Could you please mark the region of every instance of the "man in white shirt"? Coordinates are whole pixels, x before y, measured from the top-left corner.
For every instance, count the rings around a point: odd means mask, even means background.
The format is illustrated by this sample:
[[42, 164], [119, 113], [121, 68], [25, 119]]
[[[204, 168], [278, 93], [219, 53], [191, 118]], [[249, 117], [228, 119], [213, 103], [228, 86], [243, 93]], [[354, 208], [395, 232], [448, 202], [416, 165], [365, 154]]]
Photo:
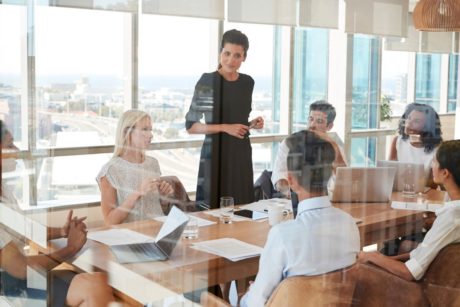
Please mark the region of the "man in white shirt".
[[287, 161], [288, 167], [288, 174], [287, 179], [293, 191], [298, 194], [299, 202], [298, 213], [295, 219], [275, 226], [270, 230], [266, 244], [260, 258], [258, 276], [242, 300], [242, 306], [263, 306], [279, 283], [284, 279], [290, 276], [303, 275], [319, 275], [349, 266], [355, 263], [357, 255], [360, 249], [360, 239], [358, 229], [354, 220], [351, 216], [339, 209], [332, 207], [327, 194], [327, 183], [332, 173], [332, 164], [335, 158], [335, 152], [333, 146], [313, 131], [301, 131], [290, 136], [285, 140], [289, 150]]
[[414, 250], [409, 253], [391, 257], [382, 254], [378, 252], [372, 252], [368, 253], [362, 252], [359, 255], [359, 262], [366, 263], [372, 263], [406, 280], [418, 280], [422, 278], [429, 266], [440, 250], [449, 244], [460, 242], [460, 140], [443, 142], [438, 149], [435, 157], [432, 162], [433, 181], [438, 184], [442, 184], [445, 188], [451, 201], [445, 203], [442, 209], [436, 212], [437, 217], [433, 224], [432, 228], [428, 231], [424, 239]]
[[[336, 158], [334, 162], [334, 166], [346, 166], [342, 148], [338, 144], [342, 143], [336, 134], [330, 135], [326, 134], [333, 128], [333, 123], [336, 116], [335, 108], [329, 103], [323, 100], [319, 100], [312, 103], [310, 106], [308, 122], [308, 130], [318, 132], [323, 138], [328, 140], [333, 146], [336, 154]], [[277, 156], [274, 163], [272, 177], [271, 177], [275, 190], [283, 193], [288, 196], [289, 194], [289, 186], [287, 180], [287, 161], [288, 149], [286, 144], [286, 140], [283, 140], [280, 145], [277, 154]]]

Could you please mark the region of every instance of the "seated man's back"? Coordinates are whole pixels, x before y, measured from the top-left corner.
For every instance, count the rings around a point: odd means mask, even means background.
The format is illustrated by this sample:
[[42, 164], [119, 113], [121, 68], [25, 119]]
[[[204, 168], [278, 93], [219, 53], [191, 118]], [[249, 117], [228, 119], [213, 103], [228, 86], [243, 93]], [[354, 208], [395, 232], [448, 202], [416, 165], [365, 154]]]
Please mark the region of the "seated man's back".
[[242, 306], [263, 306], [282, 279], [290, 276], [301, 275], [319, 275], [349, 266], [355, 263], [360, 247], [359, 231], [353, 218], [348, 214], [332, 206], [327, 195], [327, 183], [332, 173], [332, 166], [335, 156], [334, 149], [330, 143], [311, 131], [301, 131], [289, 137], [288, 142], [289, 149], [288, 164], [289, 173], [288, 180], [291, 187], [297, 194], [299, 198], [299, 203], [297, 217], [293, 220], [274, 226], [270, 232], [259, 263], [259, 271], [255, 282], [242, 300]]

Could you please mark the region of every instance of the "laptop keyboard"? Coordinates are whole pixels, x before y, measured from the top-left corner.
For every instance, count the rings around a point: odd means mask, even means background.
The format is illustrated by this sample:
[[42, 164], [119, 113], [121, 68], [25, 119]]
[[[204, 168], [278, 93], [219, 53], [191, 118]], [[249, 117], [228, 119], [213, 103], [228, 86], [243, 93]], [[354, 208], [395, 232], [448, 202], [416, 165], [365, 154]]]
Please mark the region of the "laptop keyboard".
[[130, 246], [131, 249], [134, 253], [142, 255], [146, 255], [153, 258], [157, 258], [161, 259], [165, 256], [160, 252], [156, 246], [150, 243], [151, 244], [134, 244]]

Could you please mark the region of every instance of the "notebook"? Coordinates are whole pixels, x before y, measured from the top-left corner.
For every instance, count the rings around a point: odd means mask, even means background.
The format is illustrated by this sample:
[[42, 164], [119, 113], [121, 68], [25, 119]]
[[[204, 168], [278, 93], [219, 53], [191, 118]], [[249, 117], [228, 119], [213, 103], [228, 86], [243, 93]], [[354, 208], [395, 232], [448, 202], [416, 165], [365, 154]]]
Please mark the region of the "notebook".
[[370, 168], [362, 167], [338, 167], [336, 170], [336, 176], [333, 190], [330, 193], [331, 202], [389, 202], [391, 196], [394, 178], [397, 169], [390, 167], [374, 167]]
[[163, 224], [157, 237], [155, 242], [136, 243], [132, 244], [115, 245], [109, 246], [115, 255], [119, 263], [128, 263], [167, 260], [171, 254], [181, 236], [184, 229], [188, 222], [188, 216], [174, 206], [172, 208], [166, 220]]
[[[392, 167], [396, 169], [395, 180], [394, 179], [393, 190], [396, 191], [403, 191], [405, 182], [406, 184], [409, 180], [409, 183], [413, 184], [415, 189], [415, 193], [424, 192], [427, 181], [425, 173], [423, 164], [409, 163], [407, 162], [393, 161], [377, 160], [377, 166], [384, 167]], [[410, 168], [410, 170], [407, 169]]]

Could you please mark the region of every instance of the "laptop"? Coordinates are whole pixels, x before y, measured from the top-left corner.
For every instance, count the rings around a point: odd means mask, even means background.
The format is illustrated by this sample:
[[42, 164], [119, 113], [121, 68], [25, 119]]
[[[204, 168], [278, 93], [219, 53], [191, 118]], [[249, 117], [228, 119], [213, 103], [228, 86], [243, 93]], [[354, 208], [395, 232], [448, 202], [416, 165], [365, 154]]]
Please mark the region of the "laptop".
[[390, 202], [394, 178], [396, 171], [396, 169], [392, 167], [374, 167], [370, 168], [362, 167], [338, 167], [336, 170], [334, 189], [330, 193], [331, 202]]
[[171, 210], [166, 220], [162, 226], [155, 241], [156, 242], [150, 242], [130, 244], [116, 245], [109, 246], [115, 255], [119, 263], [129, 263], [167, 260], [171, 255], [173, 250], [181, 237], [183, 231], [189, 220], [188, 216], [174, 206]]
[[[427, 181], [423, 164], [412, 163], [397, 161], [392, 161], [380, 160], [376, 162], [378, 167], [392, 167], [396, 169], [396, 173], [394, 182], [393, 187], [393, 191], [403, 191], [405, 183], [410, 183], [414, 185], [415, 193], [424, 192]], [[408, 172], [408, 167], [410, 169]]]

